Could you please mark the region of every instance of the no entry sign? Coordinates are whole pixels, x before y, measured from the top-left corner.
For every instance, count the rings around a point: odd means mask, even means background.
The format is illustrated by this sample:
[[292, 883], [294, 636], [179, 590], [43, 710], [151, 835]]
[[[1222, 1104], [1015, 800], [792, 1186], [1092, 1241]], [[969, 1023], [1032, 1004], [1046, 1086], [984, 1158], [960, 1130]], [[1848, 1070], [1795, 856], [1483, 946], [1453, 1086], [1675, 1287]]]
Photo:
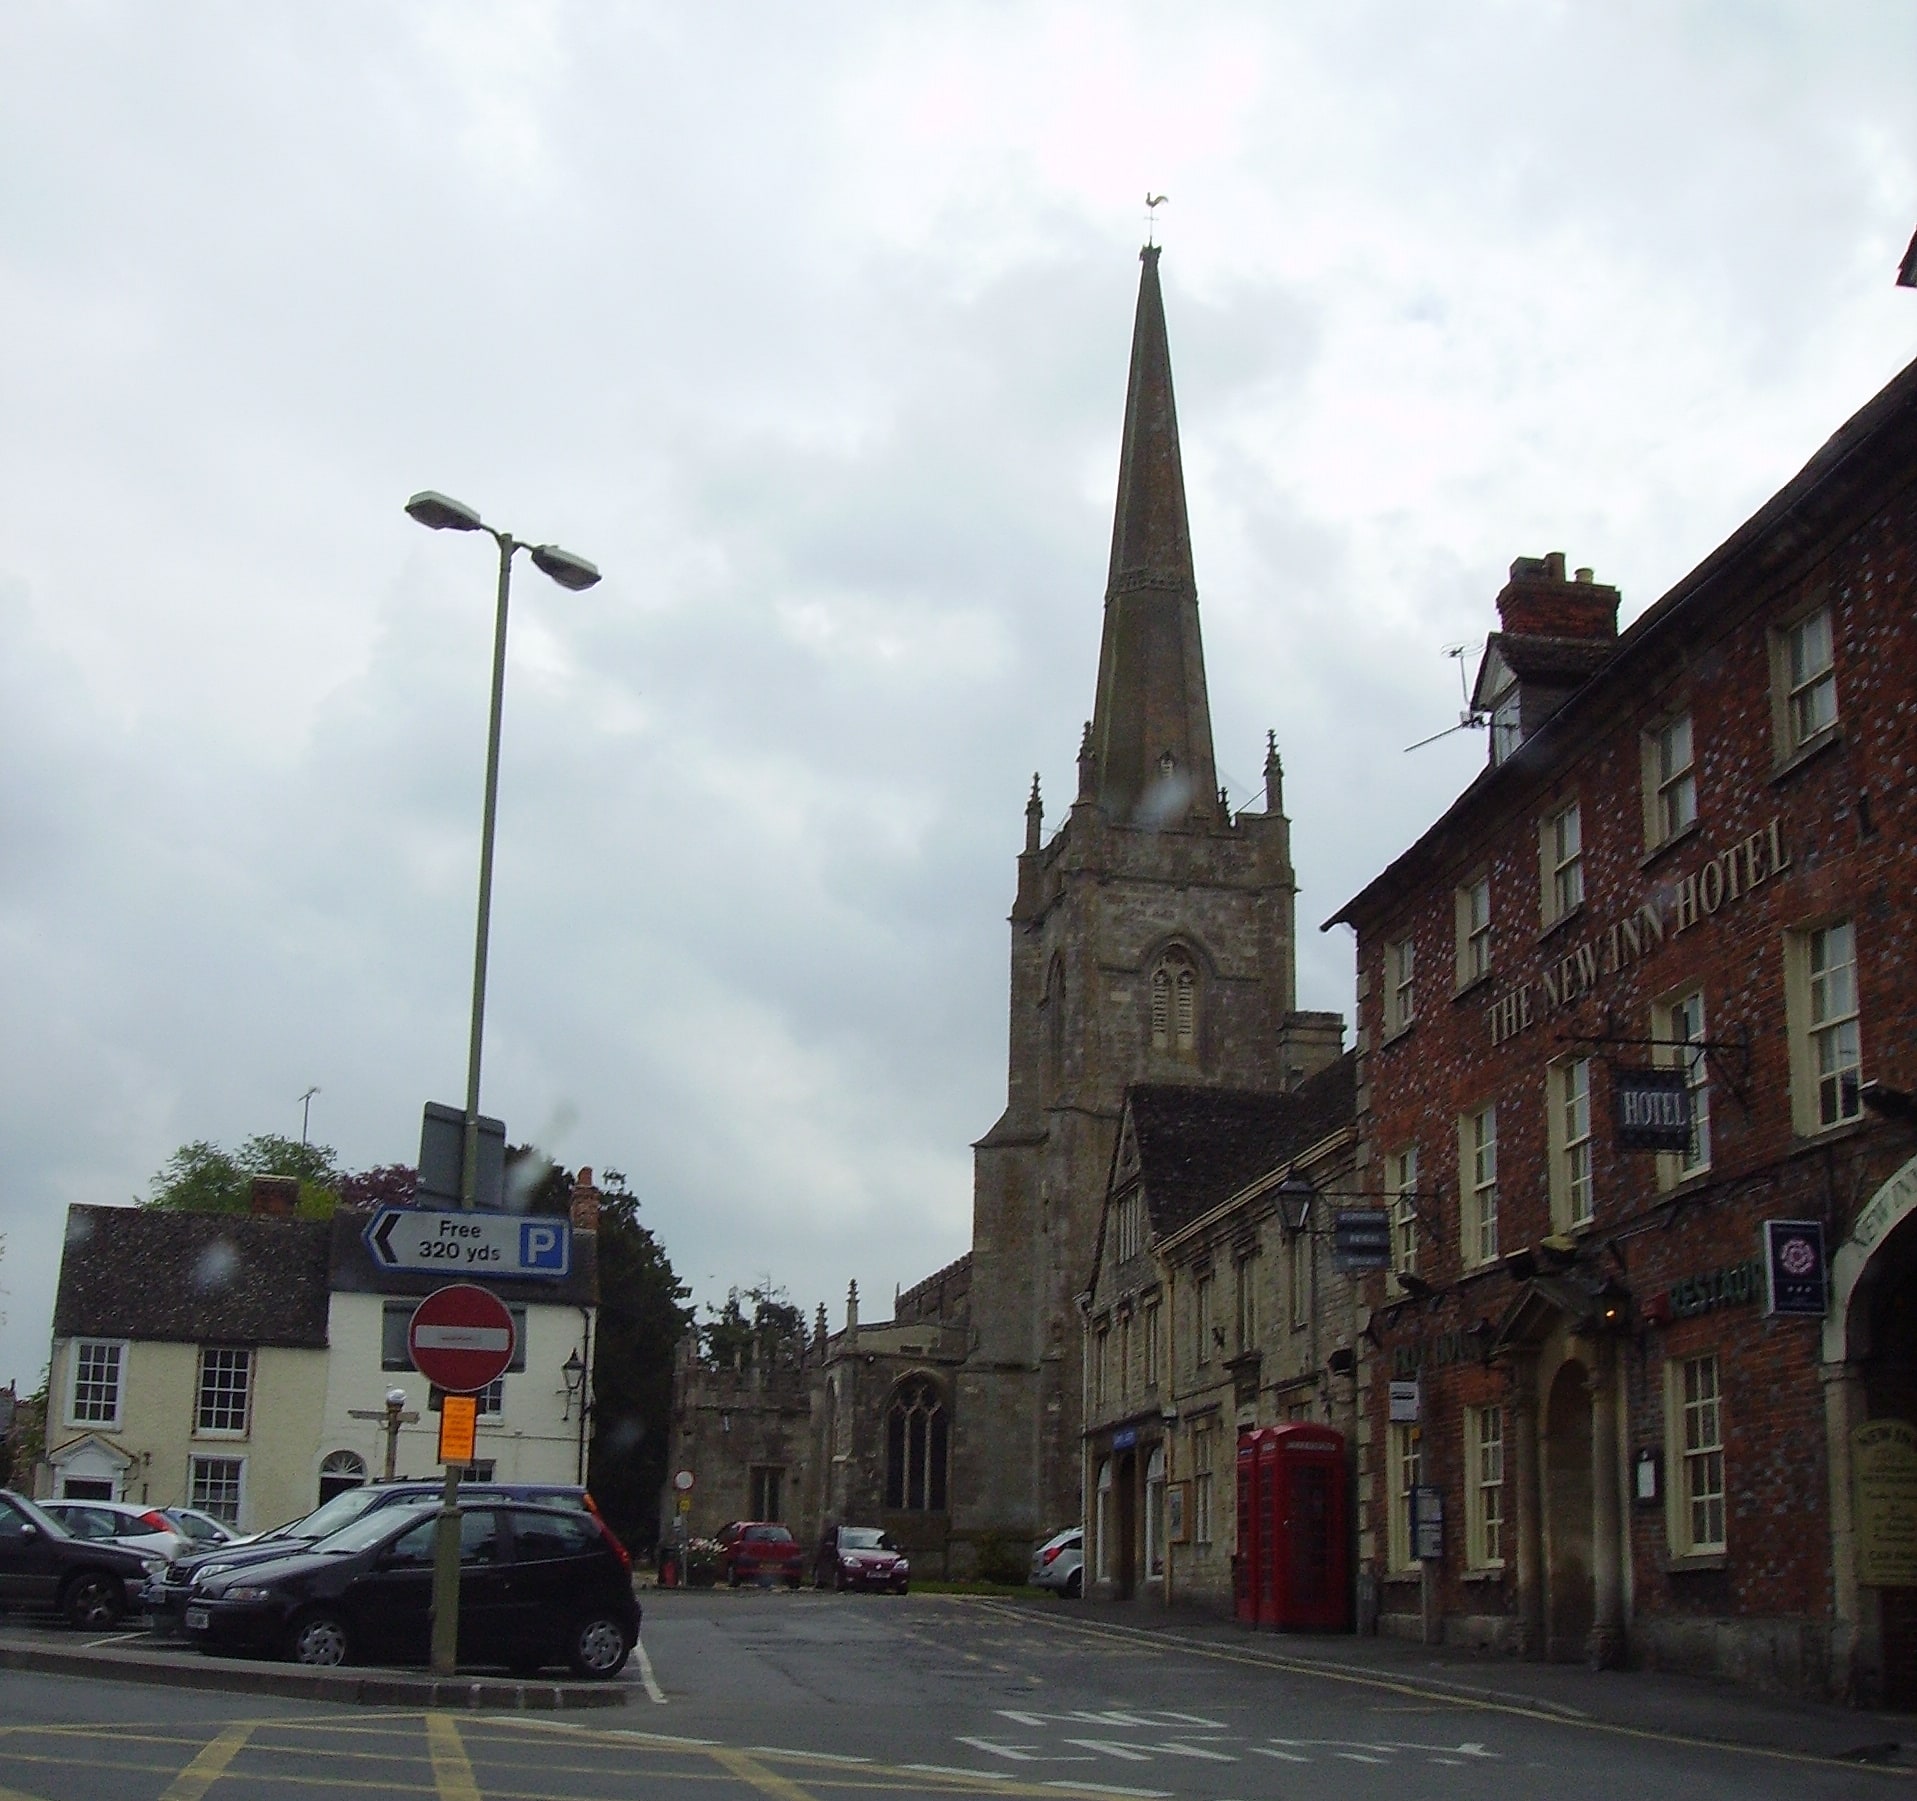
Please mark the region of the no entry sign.
[[415, 1369], [430, 1381], [451, 1394], [472, 1394], [484, 1389], [507, 1370], [514, 1351], [514, 1326], [508, 1307], [490, 1292], [471, 1284], [457, 1284], [438, 1289], [423, 1299], [412, 1315], [408, 1335], [408, 1349]]

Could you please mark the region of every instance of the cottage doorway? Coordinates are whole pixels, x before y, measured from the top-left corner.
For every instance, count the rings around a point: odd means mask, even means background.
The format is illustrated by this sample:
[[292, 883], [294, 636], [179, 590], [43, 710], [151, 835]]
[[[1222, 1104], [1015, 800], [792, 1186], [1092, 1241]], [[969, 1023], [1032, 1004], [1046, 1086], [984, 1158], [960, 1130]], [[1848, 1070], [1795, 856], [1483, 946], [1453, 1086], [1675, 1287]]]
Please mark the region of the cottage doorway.
[[1541, 1447], [1544, 1551], [1546, 1564], [1545, 1603], [1546, 1657], [1556, 1660], [1582, 1660], [1594, 1616], [1592, 1447], [1593, 1423], [1589, 1373], [1581, 1362], [1569, 1359], [1560, 1365], [1549, 1389]]

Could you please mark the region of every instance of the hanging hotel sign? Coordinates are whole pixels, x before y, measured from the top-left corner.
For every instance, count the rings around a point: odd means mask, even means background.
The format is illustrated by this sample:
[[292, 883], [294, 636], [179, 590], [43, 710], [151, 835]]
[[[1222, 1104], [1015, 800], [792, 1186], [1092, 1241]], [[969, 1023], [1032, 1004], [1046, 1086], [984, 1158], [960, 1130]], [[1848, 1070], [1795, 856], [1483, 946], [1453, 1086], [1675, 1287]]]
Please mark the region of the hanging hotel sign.
[[1766, 1220], [1762, 1224], [1766, 1278], [1766, 1315], [1822, 1318], [1827, 1310], [1827, 1268], [1822, 1224], [1816, 1221]]
[[1385, 1208], [1348, 1208], [1339, 1210], [1334, 1218], [1332, 1250], [1334, 1268], [1341, 1272], [1389, 1269], [1391, 1248], [1389, 1215]]
[[1865, 1422], [1852, 1430], [1850, 1447], [1858, 1582], [1865, 1585], [1884, 1587], [1917, 1587], [1917, 1427], [1893, 1418]]
[[1680, 1068], [1620, 1068], [1613, 1071], [1612, 1084], [1615, 1112], [1615, 1143], [1619, 1150], [1669, 1152], [1688, 1151], [1693, 1139], [1688, 1072]]

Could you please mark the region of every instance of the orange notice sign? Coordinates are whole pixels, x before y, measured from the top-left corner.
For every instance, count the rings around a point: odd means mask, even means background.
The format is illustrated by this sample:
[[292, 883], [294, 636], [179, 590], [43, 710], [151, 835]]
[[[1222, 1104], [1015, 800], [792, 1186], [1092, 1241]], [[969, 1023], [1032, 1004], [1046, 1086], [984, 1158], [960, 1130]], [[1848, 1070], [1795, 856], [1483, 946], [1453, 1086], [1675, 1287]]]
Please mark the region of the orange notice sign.
[[438, 1459], [442, 1464], [469, 1464], [474, 1460], [477, 1407], [477, 1397], [472, 1395], [448, 1394], [444, 1396], [440, 1420]]

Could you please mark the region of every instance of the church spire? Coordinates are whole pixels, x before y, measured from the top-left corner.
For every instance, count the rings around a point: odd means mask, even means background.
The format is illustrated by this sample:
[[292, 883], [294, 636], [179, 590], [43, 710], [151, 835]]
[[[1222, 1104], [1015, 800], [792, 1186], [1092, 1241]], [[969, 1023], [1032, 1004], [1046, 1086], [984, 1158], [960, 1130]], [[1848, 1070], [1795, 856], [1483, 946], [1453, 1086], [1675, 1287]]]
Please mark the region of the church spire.
[[1115, 823], [1170, 827], [1218, 819], [1217, 785], [1165, 318], [1158, 273], [1159, 249], [1141, 250], [1142, 270], [1134, 333], [1093, 731], [1097, 801]]

